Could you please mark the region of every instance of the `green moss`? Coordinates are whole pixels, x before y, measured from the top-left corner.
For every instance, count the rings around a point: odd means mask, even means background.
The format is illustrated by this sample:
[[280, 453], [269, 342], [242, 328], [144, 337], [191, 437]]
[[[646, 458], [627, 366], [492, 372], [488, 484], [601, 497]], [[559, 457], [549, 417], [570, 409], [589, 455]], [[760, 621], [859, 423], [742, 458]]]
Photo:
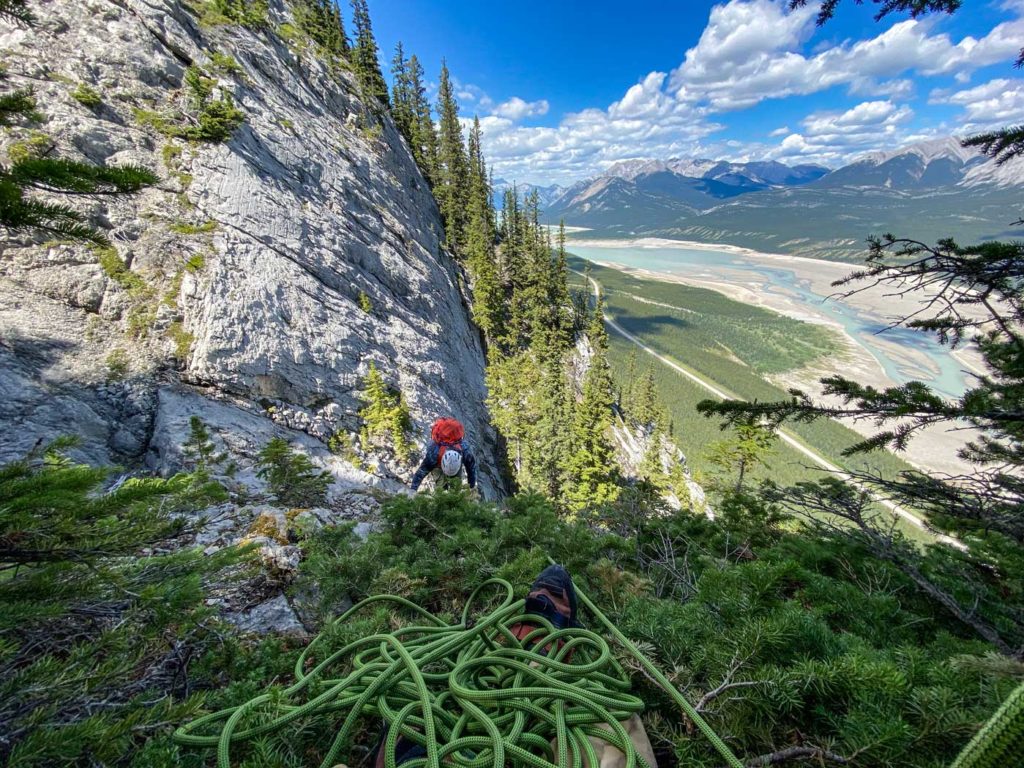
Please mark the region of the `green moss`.
[[128, 292], [135, 294], [144, 293], [148, 288], [144, 280], [137, 274], [133, 272], [127, 267], [114, 248], [107, 248], [97, 247], [93, 249], [98, 262], [107, 276]]
[[179, 137], [179, 131], [172, 118], [159, 112], [149, 109], [135, 108], [133, 111], [133, 117], [137, 124], [143, 127], [149, 127], [161, 134], [170, 137]]
[[210, 54], [210, 67], [216, 72], [227, 75], [238, 75], [244, 70], [232, 56], [215, 51]]
[[98, 107], [102, 104], [102, 99], [98, 91], [84, 83], [79, 83], [71, 95], [77, 102], [91, 109]]
[[55, 145], [53, 138], [44, 132], [38, 131], [31, 131], [27, 138], [12, 142], [8, 148], [8, 156], [12, 164], [29, 159], [41, 157], [52, 149]]
[[188, 259], [183, 267], [176, 272], [172, 279], [169, 287], [164, 295], [163, 302], [165, 305], [173, 307], [177, 306], [177, 300], [185, 273], [196, 274], [204, 269], [206, 261], [205, 254], [194, 254]]
[[378, 123], [367, 120], [361, 122], [360, 127], [360, 131], [363, 138], [368, 144], [375, 144], [381, 139], [383, 132], [382, 126]]
[[189, 357], [194, 340], [194, 336], [185, 329], [182, 321], [175, 321], [168, 327], [166, 335], [175, 344], [174, 357], [178, 360], [184, 362]]
[[121, 348], [117, 348], [108, 354], [105, 362], [107, 367], [109, 381], [118, 381], [124, 379], [127, 374], [129, 367], [129, 358], [127, 352]]
[[360, 291], [358, 298], [358, 302], [362, 311], [368, 314], [372, 313], [372, 304], [370, 298], [364, 291]]
[[168, 141], [163, 147], [161, 151], [163, 162], [166, 168], [171, 171], [176, 171], [179, 167], [179, 161], [183, 152], [182, 148], [178, 145]]
[[268, 8], [266, 0], [186, 0], [185, 6], [197, 15], [200, 26], [207, 28], [238, 24], [251, 29], [258, 29], [265, 28], [268, 23]]
[[157, 309], [150, 301], [143, 299], [128, 310], [126, 331], [131, 337], [139, 339], [147, 338], [157, 318]]
[[216, 230], [219, 226], [217, 222], [213, 220], [209, 220], [201, 224], [193, 224], [185, 222], [177, 222], [169, 226], [170, 230], [178, 234], [189, 235], [194, 235], [210, 233]]
[[351, 436], [347, 431], [339, 430], [332, 435], [328, 441], [328, 447], [332, 453], [341, 457], [350, 463], [357, 469], [363, 469], [364, 465], [362, 457], [358, 453], [354, 442]]
[[189, 113], [177, 112], [166, 113], [151, 109], [137, 108], [133, 110], [134, 119], [141, 126], [148, 127], [169, 138], [177, 138], [200, 142], [220, 143], [228, 140], [245, 119], [245, 114], [235, 106], [234, 98], [226, 92], [217, 99], [211, 98], [216, 82], [199, 67], [192, 66], [186, 71], [185, 86], [189, 96]]
[[276, 29], [277, 35], [295, 52], [300, 55], [304, 54], [308, 49], [310, 45], [310, 40], [307, 35], [294, 25], [286, 22], [279, 25]]
[[279, 118], [276, 122], [281, 127], [289, 131], [294, 132], [294, 123], [287, 119], [283, 118]]

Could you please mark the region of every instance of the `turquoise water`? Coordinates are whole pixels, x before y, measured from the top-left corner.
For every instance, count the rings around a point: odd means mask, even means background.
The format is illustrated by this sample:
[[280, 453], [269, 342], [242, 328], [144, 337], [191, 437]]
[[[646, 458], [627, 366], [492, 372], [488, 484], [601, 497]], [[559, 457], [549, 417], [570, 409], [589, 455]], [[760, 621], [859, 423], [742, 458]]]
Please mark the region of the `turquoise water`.
[[[744, 277], [765, 285], [765, 289], [788, 297], [806, 305], [809, 313], [824, 315], [842, 325], [880, 364], [889, 378], [901, 384], [915, 379], [927, 383], [938, 393], [951, 398], [959, 397], [967, 389], [970, 378], [961, 365], [934, 336], [904, 328], [889, 328], [889, 320], [854, 307], [840, 299], [830, 298], [815, 292], [808, 281], [797, 276], [794, 271], [783, 266], [769, 266], [734, 253], [678, 248], [621, 247], [613, 248], [573, 245], [567, 249], [578, 257], [597, 262], [612, 262], [639, 269], [744, 284]], [[925, 355], [932, 365], [926, 369], [893, 357], [887, 343], [913, 349]]]

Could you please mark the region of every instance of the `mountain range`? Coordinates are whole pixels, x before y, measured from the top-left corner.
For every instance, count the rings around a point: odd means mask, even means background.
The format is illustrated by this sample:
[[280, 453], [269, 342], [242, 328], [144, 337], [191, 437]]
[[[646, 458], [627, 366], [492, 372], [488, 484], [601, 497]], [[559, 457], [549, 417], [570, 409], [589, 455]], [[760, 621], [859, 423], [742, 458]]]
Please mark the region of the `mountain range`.
[[1014, 205], [1024, 180], [1024, 164], [1020, 160], [1000, 166], [976, 150], [963, 147], [955, 137], [915, 144], [888, 152], [873, 152], [833, 171], [820, 165], [788, 165], [776, 161], [740, 163], [702, 159], [643, 159], [618, 162], [598, 176], [578, 182], [548, 200], [544, 220], [592, 229], [597, 235], [614, 236], [653, 235], [724, 243], [830, 259], [860, 258], [864, 237], [889, 230], [929, 240], [947, 236], [982, 239], [1004, 236], [1015, 217], [1005, 209]]

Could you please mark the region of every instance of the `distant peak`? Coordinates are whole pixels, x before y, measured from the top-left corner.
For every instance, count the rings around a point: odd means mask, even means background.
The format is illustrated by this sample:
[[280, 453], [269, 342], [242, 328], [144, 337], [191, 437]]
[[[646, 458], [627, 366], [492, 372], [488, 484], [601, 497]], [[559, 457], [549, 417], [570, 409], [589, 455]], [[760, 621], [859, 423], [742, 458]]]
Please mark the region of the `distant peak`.
[[956, 137], [945, 137], [911, 144], [892, 151], [877, 151], [866, 154], [854, 161], [858, 163], [868, 163], [879, 165], [900, 157], [911, 155], [917, 156], [926, 164], [939, 159], [949, 159], [964, 164], [983, 155], [980, 151], [974, 148], [964, 147]]

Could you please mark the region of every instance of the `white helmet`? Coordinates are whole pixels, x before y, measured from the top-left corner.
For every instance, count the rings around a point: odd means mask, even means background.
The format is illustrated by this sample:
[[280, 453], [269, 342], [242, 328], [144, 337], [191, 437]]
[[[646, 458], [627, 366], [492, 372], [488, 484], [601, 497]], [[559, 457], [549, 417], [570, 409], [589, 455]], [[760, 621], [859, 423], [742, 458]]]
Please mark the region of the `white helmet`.
[[458, 475], [462, 467], [463, 459], [462, 454], [458, 451], [448, 447], [444, 452], [441, 461], [441, 468], [444, 475], [451, 477]]

